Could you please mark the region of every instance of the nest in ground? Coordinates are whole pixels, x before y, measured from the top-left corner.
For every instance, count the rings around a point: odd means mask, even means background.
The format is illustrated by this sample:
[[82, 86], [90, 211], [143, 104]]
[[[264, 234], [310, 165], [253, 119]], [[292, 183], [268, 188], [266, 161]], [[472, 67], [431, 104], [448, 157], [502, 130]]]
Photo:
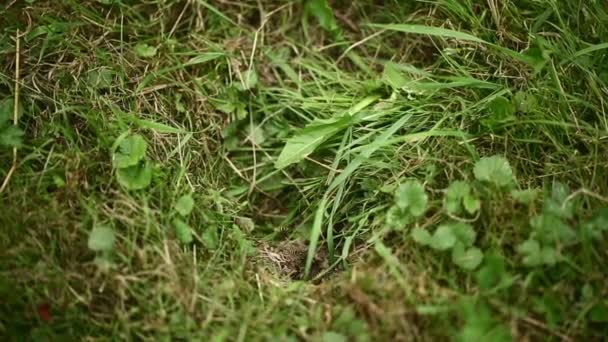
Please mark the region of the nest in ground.
[[[283, 277], [287, 277], [292, 280], [303, 280], [305, 273], [305, 268], [308, 251], [308, 247], [303, 241], [298, 240], [294, 241], [284, 241], [275, 246], [271, 246], [267, 244], [263, 244], [260, 248], [260, 255], [262, 260], [265, 265], [269, 265], [272, 270], [277, 274]], [[319, 248], [317, 251], [312, 263], [310, 273], [310, 279], [314, 279], [329, 267], [327, 251], [323, 248]]]

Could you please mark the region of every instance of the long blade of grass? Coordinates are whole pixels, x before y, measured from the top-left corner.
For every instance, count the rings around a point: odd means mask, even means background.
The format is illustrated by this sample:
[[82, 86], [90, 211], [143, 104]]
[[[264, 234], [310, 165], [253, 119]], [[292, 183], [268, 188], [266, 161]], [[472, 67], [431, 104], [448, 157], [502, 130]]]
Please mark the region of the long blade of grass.
[[486, 44], [492, 44], [471, 34], [458, 31], [437, 27], [423, 25], [407, 24], [369, 24], [370, 27], [407, 33], [421, 34], [426, 35], [457, 39], [459, 40], [470, 41]]
[[562, 61], [560, 64], [561, 65], [565, 64], [576, 59], [577, 58], [590, 53], [604, 49], [608, 49], [608, 43], [602, 43], [600, 44], [596, 44], [580, 50], [571, 55], [570, 57]]
[[215, 7], [210, 4], [206, 1], [200, 0], [196, 1], [211, 12], [215, 14], [222, 19], [230, 23], [235, 26], [239, 27], [239, 24], [234, 21], [219, 10]]
[[376, 28], [407, 33], [418, 34], [447, 38], [451, 38], [465, 41], [469, 41], [479, 43], [490, 46], [498, 50], [507, 56], [528, 64], [533, 65], [537, 62], [535, 59], [518, 52], [498, 45], [487, 41], [470, 34], [459, 31], [437, 27], [423, 25], [407, 24], [368, 24], [368, 26]]
[[317, 248], [318, 242], [322, 231], [323, 217], [325, 215], [328, 199], [328, 192], [326, 192], [319, 205], [315, 214], [309, 242], [308, 252], [305, 266], [304, 279], [308, 279], [309, 277], [312, 264]]

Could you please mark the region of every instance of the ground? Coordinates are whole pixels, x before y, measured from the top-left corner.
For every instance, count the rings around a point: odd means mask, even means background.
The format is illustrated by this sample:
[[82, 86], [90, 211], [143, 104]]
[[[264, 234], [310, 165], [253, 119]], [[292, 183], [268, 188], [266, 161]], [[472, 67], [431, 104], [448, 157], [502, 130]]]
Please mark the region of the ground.
[[450, 340], [467, 341], [602, 340], [608, 332], [606, 231], [608, 227], [608, 96], [608, 6], [601, 0], [272, 1], [136, 0], [59, 1], [9, 0], [0, 6], [0, 334], [8, 340], [278, 340], [293, 341]]

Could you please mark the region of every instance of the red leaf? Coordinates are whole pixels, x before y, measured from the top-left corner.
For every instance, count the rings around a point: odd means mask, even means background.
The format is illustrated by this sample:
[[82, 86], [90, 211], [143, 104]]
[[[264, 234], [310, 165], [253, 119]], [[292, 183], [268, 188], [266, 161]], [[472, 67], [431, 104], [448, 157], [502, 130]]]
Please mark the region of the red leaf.
[[40, 319], [45, 322], [49, 322], [52, 320], [51, 311], [51, 305], [48, 303], [42, 303], [37, 306], [37, 311]]

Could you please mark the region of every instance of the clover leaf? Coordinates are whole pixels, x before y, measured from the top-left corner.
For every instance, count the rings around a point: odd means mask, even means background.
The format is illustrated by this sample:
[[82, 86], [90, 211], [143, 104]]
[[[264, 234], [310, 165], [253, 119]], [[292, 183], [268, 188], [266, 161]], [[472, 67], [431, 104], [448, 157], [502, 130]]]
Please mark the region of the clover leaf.
[[476, 162], [474, 169], [474, 174], [477, 180], [484, 182], [490, 183], [498, 187], [505, 187], [512, 184], [514, 179], [513, 172], [507, 159], [501, 156], [492, 156], [490, 157], [485, 157]]
[[403, 210], [407, 210], [413, 217], [419, 217], [423, 215], [426, 210], [428, 201], [428, 197], [421, 183], [417, 181], [408, 181], [399, 186], [395, 194], [395, 203], [397, 207]]

